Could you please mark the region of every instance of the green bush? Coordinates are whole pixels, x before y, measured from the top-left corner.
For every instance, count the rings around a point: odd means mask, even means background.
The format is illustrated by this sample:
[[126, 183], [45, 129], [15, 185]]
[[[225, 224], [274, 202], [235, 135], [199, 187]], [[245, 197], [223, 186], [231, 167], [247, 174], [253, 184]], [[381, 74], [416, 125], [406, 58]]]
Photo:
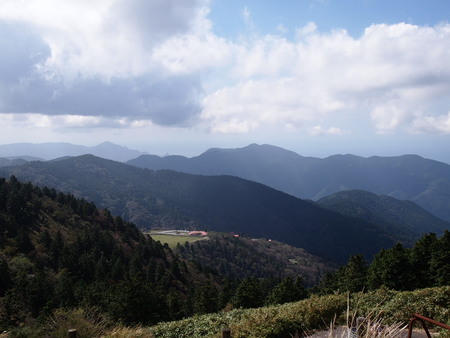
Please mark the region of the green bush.
[[[53, 316], [40, 326], [34, 329], [26, 328], [17, 329], [10, 332], [10, 337], [67, 337], [67, 329], [76, 327], [79, 337], [151, 337], [172, 338], [221, 337], [222, 328], [230, 328], [234, 338], [245, 337], [249, 338], [256, 337], [278, 338], [293, 335], [297, 332], [301, 335], [308, 334], [316, 330], [326, 329], [333, 325], [345, 325], [353, 322], [355, 316], [363, 316], [367, 318], [367, 322], [378, 323], [395, 326], [407, 324], [414, 313], [418, 313], [444, 323], [450, 324], [450, 286], [418, 290], [411, 292], [401, 292], [383, 289], [367, 293], [359, 293], [350, 295], [340, 294], [321, 296], [314, 295], [307, 299], [297, 302], [252, 309], [236, 309], [226, 312], [196, 316], [179, 321], [165, 322], [151, 327], [127, 328], [120, 325], [113, 327], [108, 319], [95, 310], [85, 310], [81, 309], [56, 311]], [[441, 337], [449, 337], [449, 332], [443, 332]]]
[[[357, 316], [371, 317], [375, 320], [379, 318], [386, 324], [402, 323], [407, 324], [414, 313], [418, 313], [441, 322], [447, 323], [450, 317], [450, 287], [440, 287], [407, 292], [399, 292], [386, 289], [382, 289], [368, 293], [360, 293], [351, 295], [339, 294], [323, 296], [313, 296], [302, 301], [275, 306], [264, 307], [255, 309], [236, 309], [229, 312], [199, 316], [175, 322], [162, 323], [148, 329], [156, 337], [170, 338], [195, 337], [220, 337], [222, 328], [231, 328], [233, 338], [244, 337], [266, 337], [270, 338], [285, 337], [296, 332], [302, 334], [329, 327], [331, 323], [343, 325], [353, 321], [352, 317]], [[350, 316], [346, 315], [349, 308]]]
[[424, 289], [413, 291], [398, 292], [382, 289], [362, 295], [355, 295], [353, 298], [358, 307], [360, 314], [367, 316], [371, 310], [380, 312], [386, 323], [403, 322], [408, 322], [411, 317], [414, 313], [418, 313], [422, 315], [444, 323], [448, 322], [450, 317], [450, 286], [445, 287], [440, 287]]

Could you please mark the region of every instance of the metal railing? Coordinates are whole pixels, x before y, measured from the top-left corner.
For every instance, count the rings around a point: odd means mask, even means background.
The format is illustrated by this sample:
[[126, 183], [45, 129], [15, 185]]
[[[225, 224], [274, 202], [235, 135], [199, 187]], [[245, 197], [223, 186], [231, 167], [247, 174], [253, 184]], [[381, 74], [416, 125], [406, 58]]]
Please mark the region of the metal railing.
[[412, 330], [414, 322], [418, 321], [421, 323], [424, 330], [428, 338], [432, 337], [427, 327], [426, 323], [429, 323], [440, 327], [445, 329], [450, 330], [450, 326], [436, 321], [432, 319], [426, 317], [419, 314], [414, 314], [412, 319], [410, 321], [408, 327], [408, 338], [412, 338]]

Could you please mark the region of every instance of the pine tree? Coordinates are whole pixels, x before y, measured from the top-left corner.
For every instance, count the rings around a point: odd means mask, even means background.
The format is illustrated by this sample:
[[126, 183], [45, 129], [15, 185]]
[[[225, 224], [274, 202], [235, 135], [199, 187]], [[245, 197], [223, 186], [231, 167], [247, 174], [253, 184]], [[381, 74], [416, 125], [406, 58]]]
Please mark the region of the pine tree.
[[337, 284], [339, 291], [357, 292], [364, 291], [367, 287], [367, 274], [368, 268], [367, 264], [362, 255], [358, 254], [359, 255], [352, 255], [349, 260], [345, 266], [338, 270], [337, 275]]
[[4, 259], [0, 257], [0, 297], [3, 297], [5, 293], [12, 285], [12, 283], [10, 271], [9, 267], [7, 263]]
[[264, 295], [262, 292], [260, 284], [257, 278], [251, 277], [250, 278], [244, 279], [239, 285], [234, 295], [232, 302], [235, 307], [250, 308], [254, 308], [262, 306], [264, 302]]
[[443, 235], [438, 241], [435, 249], [432, 254], [430, 265], [431, 274], [433, 277], [433, 281], [434, 285], [439, 286], [445, 286], [450, 284], [450, 231], [446, 230]]
[[409, 258], [408, 251], [400, 244], [396, 244], [395, 246], [387, 250], [383, 250], [375, 256], [374, 260], [370, 266], [368, 272], [368, 282], [370, 289], [374, 290], [382, 286], [396, 290], [411, 290], [413, 283], [413, 270]]
[[431, 268], [432, 258], [438, 247], [438, 240], [435, 234], [431, 233], [422, 236], [422, 238], [417, 241], [412, 249], [411, 254], [411, 263], [414, 269], [414, 274], [412, 275], [414, 284], [414, 288], [420, 288], [429, 287], [434, 284], [433, 279], [435, 279], [435, 274], [431, 274]]

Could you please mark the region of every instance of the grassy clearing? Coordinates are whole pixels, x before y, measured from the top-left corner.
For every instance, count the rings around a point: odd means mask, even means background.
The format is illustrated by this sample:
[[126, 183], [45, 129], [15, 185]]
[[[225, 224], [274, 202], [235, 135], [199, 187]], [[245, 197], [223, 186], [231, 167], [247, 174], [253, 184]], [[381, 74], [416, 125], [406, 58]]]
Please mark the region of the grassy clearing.
[[159, 241], [164, 244], [165, 243], [167, 243], [170, 248], [173, 249], [177, 246], [178, 243], [182, 245], [186, 242], [190, 242], [188, 243], [194, 242], [200, 240], [204, 240], [208, 238], [202, 237], [198, 237], [186, 235], [175, 235], [155, 234], [149, 233], [149, 234], [155, 241]]

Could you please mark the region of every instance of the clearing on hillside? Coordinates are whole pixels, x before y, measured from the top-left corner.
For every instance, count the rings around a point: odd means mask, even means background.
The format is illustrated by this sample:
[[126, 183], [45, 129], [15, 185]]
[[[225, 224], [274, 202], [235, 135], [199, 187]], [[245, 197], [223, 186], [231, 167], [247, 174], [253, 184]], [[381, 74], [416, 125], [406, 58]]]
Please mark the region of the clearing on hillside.
[[197, 232], [190, 232], [186, 230], [164, 230], [162, 231], [149, 231], [143, 233], [150, 235], [154, 241], [159, 241], [164, 244], [165, 242], [172, 249], [176, 248], [177, 244], [183, 245], [186, 241], [190, 243], [200, 240], [205, 240], [210, 239], [207, 237], [207, 233], [198, 234]]

